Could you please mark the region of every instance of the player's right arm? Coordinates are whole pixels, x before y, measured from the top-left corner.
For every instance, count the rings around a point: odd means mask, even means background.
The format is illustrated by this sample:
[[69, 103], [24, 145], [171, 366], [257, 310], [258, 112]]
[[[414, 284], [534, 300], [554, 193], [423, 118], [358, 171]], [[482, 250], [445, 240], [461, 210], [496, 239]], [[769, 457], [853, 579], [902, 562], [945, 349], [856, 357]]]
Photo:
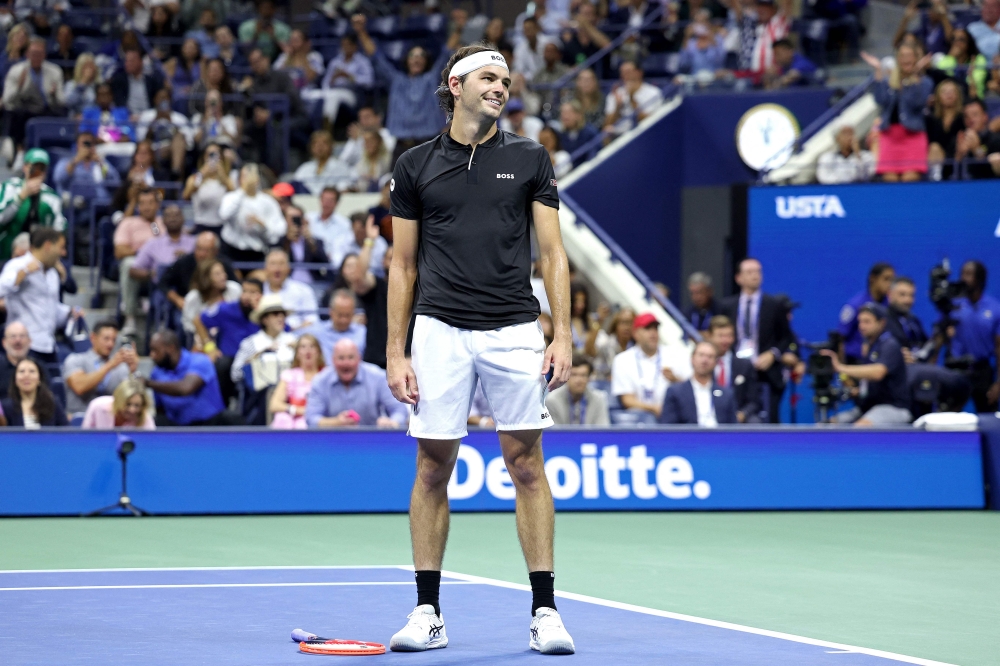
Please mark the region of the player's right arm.
[[405, 357], [405, 342], [411, 316], [417, 268], [418, 221], [394, 217], [392, 222], [394, 251], [389, 272], [388, 295], [387, 382], [394, 397], [401, 402], [408, 404], [416, 404], [419, 398], [416, 378], [409, 358]]

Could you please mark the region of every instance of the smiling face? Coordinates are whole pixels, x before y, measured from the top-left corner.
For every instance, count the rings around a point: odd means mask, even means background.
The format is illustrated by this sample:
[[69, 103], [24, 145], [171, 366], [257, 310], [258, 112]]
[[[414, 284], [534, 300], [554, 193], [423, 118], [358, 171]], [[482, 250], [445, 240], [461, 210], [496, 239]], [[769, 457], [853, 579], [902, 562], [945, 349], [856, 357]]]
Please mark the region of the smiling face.
[[90, 338], [93, 349], [100, 357], [105, 358], [109, 357], [114, 347], [117, 337], [117, 330], [111, 326], [102, 326], [99, 331], [92, 332]]
[[427, 66], [427, 56], [425, 51], [420, 47], [415, 47], [408, 52], [406, 61], [407, 71], [410, 76], [417, 76], [424, 73]]
[[453, 96], [457, 94], [456, 105], [456, 114], [467, 114], [471, 117], [481, 116], [494, 121], [499, 118], [509, 95], [510, 79], [508, 70], [503, 67], [492, 65], [471, 72], [466, 76], [464, 84], [459, 82], [457, 77], [452, 77], [449, 82]]
[[138, 423], [145, 409], [145, 400], [141, 394], [133, 394], [126, 402], [123, 416], [128, 423]]
[[20, 322], [8, 323], [5, 328], [2, 343], [9, 360], [15, 363], [26, 356], [30, 348], [30, 336], [26, 327]]
[[18, 363], [15, 373], [15, 382], [18, 389], [22, 395], [27, 394], [32, 394], [37, 390], [40, 383], [40, 374], [37, 363], [30, 359], [24, 359]]

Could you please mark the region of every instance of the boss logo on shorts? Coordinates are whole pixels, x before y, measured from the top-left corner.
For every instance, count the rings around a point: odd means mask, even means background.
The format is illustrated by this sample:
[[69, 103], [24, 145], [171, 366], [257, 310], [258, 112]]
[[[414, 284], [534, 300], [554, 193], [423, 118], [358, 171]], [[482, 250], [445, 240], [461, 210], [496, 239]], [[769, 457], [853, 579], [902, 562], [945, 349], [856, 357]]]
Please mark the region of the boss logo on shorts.
[[498, 179], [514, 179], [514, 175], [510, 174], [498, 173], [497, 176]]

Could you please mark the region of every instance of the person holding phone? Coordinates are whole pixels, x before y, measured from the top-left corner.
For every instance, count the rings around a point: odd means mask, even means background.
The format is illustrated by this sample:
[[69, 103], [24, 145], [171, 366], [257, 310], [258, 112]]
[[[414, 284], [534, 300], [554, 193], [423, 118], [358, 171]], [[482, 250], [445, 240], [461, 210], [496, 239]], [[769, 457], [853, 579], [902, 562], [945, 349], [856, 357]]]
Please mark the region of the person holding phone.
[[76, 152], [73, 156], [60, 159], [55, 168], [54, 179], [59, 195], [70, 194], [76, 188], [96, 188], [95, 194], [101, 198], [110, 198], [109, 188], [114, 189], [121, 185], [121, 177], [117, 170], [110, 166], [96, 151], [96, 138], [92, 132], [82, 130], [76, 138]]
[[[308, 263], [329, 264], [330, 262], [322, 240], [313, 236], [309, 220], [305, 216], [303, 210], [293, 205], [288, 205], [285, 210], [285, 216], [287, 223], [286, 235], [282, 240], [279, 246], [286, 252], [293, 263]], [[327, 270], [311, 270], [296, 268], [291, 272], [291, 278], [310, 285], [315, 281], [329, 279]]]
[[235, 189], [232, 177], [230, 163], [221, 146], [216, 143], [210, 143], [205, 149], [196, 172], [188, 177], [181, 198], [192, 201], [195, 235], [207, 230], [219, 236], [223, 222], [219, 212], [223, 196]]
[[16, 176], [0, 183], [0, 264], [11, 257], [13, 239], [23, 231], [31, 231], [35, 226], [52, 227], [61, 232], [66, 227], [66, 220], [62, 213], [60, 197], [45, 181], [50, 162], [49, 154], [41, 148], [32, 148], [25, 153], [23, 171], [23, 176]]

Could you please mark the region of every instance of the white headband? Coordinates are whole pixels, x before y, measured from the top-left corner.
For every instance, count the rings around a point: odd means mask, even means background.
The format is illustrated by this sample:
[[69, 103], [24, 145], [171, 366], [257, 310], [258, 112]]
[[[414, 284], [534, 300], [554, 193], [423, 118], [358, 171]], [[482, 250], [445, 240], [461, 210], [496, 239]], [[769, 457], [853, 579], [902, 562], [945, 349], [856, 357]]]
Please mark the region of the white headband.
[[481, 51], [466, 57], [458, 61], [450, 70], [449, 77], [460, 77], [483, 67], [494, 65], [502, 67], [509, 71], [505, 58], [499, 53], [495, 51]]

